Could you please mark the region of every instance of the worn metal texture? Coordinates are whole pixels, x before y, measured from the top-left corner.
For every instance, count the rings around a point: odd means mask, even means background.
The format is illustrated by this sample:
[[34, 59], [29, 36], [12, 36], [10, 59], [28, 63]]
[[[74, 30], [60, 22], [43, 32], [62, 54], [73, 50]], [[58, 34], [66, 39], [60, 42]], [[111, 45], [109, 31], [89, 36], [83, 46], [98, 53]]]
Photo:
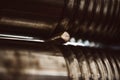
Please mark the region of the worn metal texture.
[[79, 39], [80, 38], [87, 39], [100, 42], [109, 43], [119, 43], [120, 37], [120, 0], [1, 0], [0, 3], [0, 33], [14, 34], [19, 35], [24, 35], [36, 37], [43, 39], [47, 39], [52, 37], [56, 35], [65, 31], [67, 31], [71, 36]]
[[4, 41], [0, 41], [0, 80], [120, 80], [120, 51], [107, 49], [88, 48], [75, 46], [56, 46], [51, 44], [45, 43], [35, 43], [23, 42], [7, 41], [7, 43], [4, 39]]

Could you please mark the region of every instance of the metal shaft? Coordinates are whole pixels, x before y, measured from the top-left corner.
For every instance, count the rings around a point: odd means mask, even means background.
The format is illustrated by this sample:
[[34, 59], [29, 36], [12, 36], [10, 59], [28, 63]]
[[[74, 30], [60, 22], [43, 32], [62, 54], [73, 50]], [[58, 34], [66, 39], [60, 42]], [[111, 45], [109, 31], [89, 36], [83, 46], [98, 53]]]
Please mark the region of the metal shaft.
[[12, 41], [14, 42], [2, 40], [4, 41], [0, 41], [0, 80], [45, 80], [90, 80], [119, 80], [120, 78], [120, 60], [119, 49], [118, 51], [106, 49], [88, 48], [79, 47], [71, 46], [57, 46], [45, 43], [35, 43], [23, 42], [25, 43], [18, 42]]
[[50, 38], [55, 35], [60, 33], [66, 31], [72, 36], [78, 38], [82, 38], [97, 41], [99, 41], [107, 43], [111, 42], [116, 42], [120, 40], [119, 36], [120, 30], [120, 21], [120, 1], [118, 0], [71, 0], [24, 0], [1, 0], [0, 3], [0, 33], [14, 34], [32, 36], [38, 37], [42, 39], [46, 39]]

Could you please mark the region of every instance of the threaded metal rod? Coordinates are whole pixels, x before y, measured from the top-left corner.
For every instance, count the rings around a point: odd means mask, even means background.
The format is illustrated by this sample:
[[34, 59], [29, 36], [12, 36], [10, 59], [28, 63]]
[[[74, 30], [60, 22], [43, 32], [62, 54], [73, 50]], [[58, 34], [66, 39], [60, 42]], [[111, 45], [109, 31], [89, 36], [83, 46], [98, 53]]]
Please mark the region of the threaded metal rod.
[[118, 51], [106, 49], [89, 48], [70, 46], [57, 46], [45, 43], [36, 43], [32, 43], [28, 44], [27, 42], [21, 43], [12, 42], [0, 41], [0, 66], [0, 80], [45, 80], [51, 79], [52, 80], [92, 80], [119, 80], [120, 78], [120, 60], [119, 49]]
[[[7, 0], [4, 0], [0, 1], [0, 25], [1, 25], [0, 29], [0, 33], [16, 34], [20, 35], [24, 35], [35, 36], [39, 37], [43, 39], [47, 39], [59, 33], [66, 31], [72, 36], [76, 37], [77, 38], [83, 38], [92, 40], [96, 41], [107, 42], [119, 41], [120, 40], [119, 36], [120, 30], [120, 22], [119, 24], [120, 18], [120, 1], [118, 0], [72, 0], [59, 0], [61, 1], [53, 0]], [[102, 40], [103, 38], [104, 40], [104, 41]]]

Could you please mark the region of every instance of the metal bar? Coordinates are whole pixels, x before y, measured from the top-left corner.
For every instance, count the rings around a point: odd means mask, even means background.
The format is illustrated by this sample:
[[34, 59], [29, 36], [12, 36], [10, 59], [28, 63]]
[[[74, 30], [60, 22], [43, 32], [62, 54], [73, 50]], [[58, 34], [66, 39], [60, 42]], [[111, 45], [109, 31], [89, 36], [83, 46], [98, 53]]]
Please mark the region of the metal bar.
[[108, 1], [100, 0], [96, 1], [96, 0], [59, 0], [61, 1], [53, 0], [11, 0], [13, 1], [7, 0], [3, 0], [1, 1], [0, 2], [0, 33], [4, 34], [6, 33], [15, 35], [13, 34], [16, 34], [26, 36], [31, 36], [40, 38], [46, 40], [60, 33], [67, 31], [72, 37], [79, 38], [87, 39], [100, 42], [108, 43], [112, 43], [114, 42], [119, 43], [120, 38], [119, 34], [120, 30], [119, 26], [119, 22], [120, 16], [119, 18], [120, 11], [119, 10], [120, 5], [120, 1], [118, 0], [106, 0]]
[[120, 61], [119, 57], [120, 57], [119, 53], [120, 51], [118, 50], [101, 49], [93, 48], [88, 48], [76, 46], [56, 46], [51, 44], [45, 43], [36, 43], [22, 42], [8, 41], [2, 40], [4, 41], [0, 41], [0, 66], [0, 80], [17, 80], [15, 79], [22, 80], [47, 80], [49, 79], [54, 80], [62, 80], [60, 79], [67, 80], [89, 80], [93, 79], [98, 80], [119, 80], [120, 78], [120, 67], [119, 65]]

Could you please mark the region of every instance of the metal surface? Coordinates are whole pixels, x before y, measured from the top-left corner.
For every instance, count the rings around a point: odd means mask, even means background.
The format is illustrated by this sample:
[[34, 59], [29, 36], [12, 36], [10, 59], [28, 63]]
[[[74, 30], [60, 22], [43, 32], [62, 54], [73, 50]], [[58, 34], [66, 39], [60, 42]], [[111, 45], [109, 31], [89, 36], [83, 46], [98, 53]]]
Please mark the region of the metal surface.
[[51, 44], [45, 43], [38, 43], [26, 42], [10, 41], [0, 40], [0, 65], [0, 80], [50, 80], [92, 80], [119, 80], [120, 78], [120, 57], [119, 50], [114, 51], [116, 50], [102, 49], [92, 48], [73, 46], [56, 46]]
[[14, 34], [23, 36], [27, 36], [38, 37], [38, 38], [46, 40], [56, 35], [65, 31], [67, 31], [70, 35], [71, 36], [79, 39], [80, 38], [87, 39], [100, 42], [109, 43], [119, 43], [120, 37], [119, 35], [120, 31], [120, 26], [119, 22], [120, 18], [120, 1], [118, 0], [71, 0], [59, 0], [61, 1], [53, 0], [6, 0], [1, 0], [0, 3], [0, 33], [3, 34], [9, 34], [14, 35]]
[[[44, 39], [49, 37], [59, 22], [59, 21], [63, 12], [64, 4], [65, 6], [64, 0], [56, 1], [58, 0], [11, 0], [9, 3], [9, 0], [4, 0], [0, 2], [0, 23], [2, 28], [0, 30], [1, 32], [6, 33], [23, 35], [36, 36]], [[3, 26], [5, 27], [2, 27]]]
[[66, 64], [61, 52], [55, 46], [51, 45], [50, 47], [44, 44], [39, 44], [39, 45], [35, 47], [36, 44], [32, 45], [24, 43], [24, 45], [15, 43], [15, 45], [13, 44], [14, 45], [9, 44], [12, 47], [7, 46], [8, 44], [3, 44], [3, 46], [1, 46], [0, 53], [0, 59], [1, 57], [0, 64], [0, 80], [46, 80], [50, 79], [51, 80], [66, 80], [68, 79], [67, 75], [67, 69]]
[[[120, 41], [120, 0], [1, 0], [0, 3], [0, 80], [120, 80], [120, 49], [109, 48], [109, 45], [115, 44], [119, 45]], [[63, 43], [68, 42], [71, 37], [75, 37], [76, 41], [81, 38], [82, 40], [87, 39], [91, 41], [99, 42], [103, 44], [109, 44], [108, 47], [102, 45], [102, 48], [98, 47], [94, 48], [75, 46], [62, 45]], [[86, 43], [87, 44], [88, 40]]]

